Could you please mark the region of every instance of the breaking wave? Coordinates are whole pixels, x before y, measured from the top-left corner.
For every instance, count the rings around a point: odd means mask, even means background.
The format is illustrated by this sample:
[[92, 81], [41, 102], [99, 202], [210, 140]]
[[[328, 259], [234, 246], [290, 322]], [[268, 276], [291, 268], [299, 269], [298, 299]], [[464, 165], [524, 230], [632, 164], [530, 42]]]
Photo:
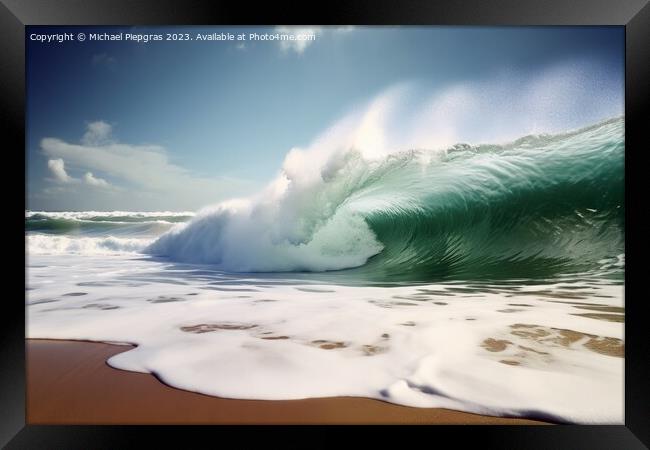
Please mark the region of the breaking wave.
[[370, 154], [352, 147], [320, 153], [292, 150], [286, 158], [281, 174], [261, 193], [251, 198], [229, 201], [201, 211], [189, 222], [176, 225], [144, 251], [184, 262], [208, 263], [231, 272], [315, 272], [347, 269], [368, 278], [422, 280], [460, 278], [534, 277], [594, 270], [607, 261], [619, 261], [624, 251], [624, 120], [621, 116], [566, 134], [526, 136], [505, 145], [457, 145], [441, 150], [407, 150]]

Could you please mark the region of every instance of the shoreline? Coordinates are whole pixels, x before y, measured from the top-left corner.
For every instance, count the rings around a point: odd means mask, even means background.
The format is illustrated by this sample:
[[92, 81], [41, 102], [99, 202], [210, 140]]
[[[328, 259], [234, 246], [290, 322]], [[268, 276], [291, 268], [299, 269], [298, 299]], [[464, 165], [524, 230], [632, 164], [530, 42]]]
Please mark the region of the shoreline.
[[108, 358], [134, 346], [84, 341], [37, 339], [26, 339], [26, 419], [28, 424], [250, 424], [425, 424], [539, 425], [550, 424], [543, 421], [519, 418], [495, 417], [438, 408], [419, 408], [398, 405], [373, 399], [354, 397], [313, 398], [296, 400], [245, 400], [221, 398], [174, 388], [162, 383], [154, 374], [131, 372], [112, 368], [105, 362]]

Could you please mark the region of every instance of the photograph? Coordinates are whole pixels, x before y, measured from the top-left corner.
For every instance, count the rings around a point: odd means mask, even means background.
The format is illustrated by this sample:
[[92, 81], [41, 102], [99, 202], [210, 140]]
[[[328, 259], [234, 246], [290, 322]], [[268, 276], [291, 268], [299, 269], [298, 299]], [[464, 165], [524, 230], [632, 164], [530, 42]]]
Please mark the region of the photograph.
[[626, 34], [624, 26], [277, 25], [259, 26], [174, 25], [110, 26], [29, 25], [25, 27], [25, 422], [30, 425], [113, 424], [254, 424], [625, 425], [625, 186]]

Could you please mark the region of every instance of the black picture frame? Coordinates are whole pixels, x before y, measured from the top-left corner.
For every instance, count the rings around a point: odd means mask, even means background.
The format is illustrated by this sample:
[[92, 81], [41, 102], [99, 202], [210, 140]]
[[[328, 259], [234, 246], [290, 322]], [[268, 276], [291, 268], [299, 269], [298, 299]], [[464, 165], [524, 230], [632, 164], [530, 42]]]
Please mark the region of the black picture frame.
[[[625, 27], [626, 47], [625, 131], [626, 135], [626, 228], [643, 227], [646, 207], [639, 201], [641, 189], [633, 187], [633, 170], [641, 170], [639, 155], [648, 150], [644, 133], [647, 126], [648, 78], [650, 55], [650, 7], [647, 0], [486, 0], [442, 1], [408, 0], [404, 1], [376, 0], [312, 3], [303, 1], [261, 2], [254, 6], [243, 3], [201, 0], [0, 0], [0, 80], [1, 122], [7, 126], [4, 151], [16, 155], [25, 142], [25, 25], [255, 25], [259, 24], [458, 25], [502, 26], [539, 25], [608, 25]], [[643, 306], [646, 296], [631, 293], [637, 282], [632, 282], [643, 247], [626, 245], [625, 301], [626, 305], [625, 400], [625, 426], [562, 425], [545, 427], [534, 426], [386, 427], [361, 428], [380, 440], [440, 442], [449, 439], [462, 445], [468, 438], [482, 446], [505, 448], [637, 449], [650, 445], [650, 376], [647, 344], [649, 336]], [[14, 282], [19, 294], [4, 298], [5, 321], [0, 329], [0, 445], [10, 448], [116, 448], [139, 446], [153, 439], [169, 443], [179, 439], [186, 444], [198, 438], [210, 436], [215, 446], [225, 442], [223, 432], [237, 431], [251, 438], [253, 433], [237, 427], [218, 427], [219, 441], [214, 440], [215, 427], [34, 426], [25, 424], [25, 366], [24, 303], [20, 303], [19, 273]], [[309, 427], [319, 438], [307, 441], [294, 431], [279, 427], [264, 427], [256, 430], [264, 440], [278, 438], [289, 446], [310, 447], [327, 443], [337, 445], [344, 427]], [[16, 237], [24, 228], [25, 198], [15, 193], [10, 216], [16, 218]], [[16, 158], [13, 171], [20, 181], [19, 166], [23, 164], [23, 182], [26, 175], [26, 158]], [[10, 263], [18, 272], [19, 257]], [[19, 243], [18, 254], [25, 254]]]

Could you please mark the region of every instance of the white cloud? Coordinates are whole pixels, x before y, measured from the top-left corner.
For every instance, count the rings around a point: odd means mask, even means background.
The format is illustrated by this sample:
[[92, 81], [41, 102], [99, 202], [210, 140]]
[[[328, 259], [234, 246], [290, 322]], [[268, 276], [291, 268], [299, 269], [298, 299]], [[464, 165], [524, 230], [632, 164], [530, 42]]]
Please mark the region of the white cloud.
[[[309, 46], [315, 42], [317, 38], [320, 38], [328, 34], [333, 35], [343, 35], [355, 30], [355, 26], [335, 26], [337, 27], [327, 26], [323, 27], [317, 26], [279, 26], [274, 29], [276, 33], [286, 34], [294, 36], [295, 40], [279, 40], [278, 43], [283, 52], [287, 53], [293, 51], [301, 56]], [[315, 36], [312, 38], [306, 39], [307, 36]]]
[[99, 171], [143, 187], [157, 190], [164, 189], [173, 189], [186, 182], [191, 182], [192, 178], [185, 170], [170, 163], [163, 149], [156, 146], [134, 145], [115, 143], [110, 143], [101, 145], [77, 144], [72, 144], [56, 138], [46, 138], [41, 141], [41, 146], [46, 155], [54, 157], [64, 158], [79, 167]]
[[[122, 194], [114, 199], [121, 198], [124, 203], [139, 208], [146, 207], [142, 203], [149, 202], [164, 205], [178, 205], [182, 208], [198, 207], [233, 196], [249, 193], [255, 186], [250, 181], [227, 177], [210, 178], [198, 176], [186, 169], [170, 162], [166, 150], [158, 145], [136, 145], [118, 142], [113, 136], [111, 124], [101, 121], [87, 123], [86, 131], [80, 143], [72, 143], [53, 137], [48, 137], [41, 140], [41, 150], [52, 162], [48, 162], [51, 171], [59, 181], [69, 183], [83, 183], [89, 186], [108, 188], [102, 191]], [[77, 179], [68, 175], [64, 168], [64, 160], [69, 167], [86, 172], [82, 177]], [[78, 191], [80, 197], [91, 193]], [[106, 176], [111, 177], [111, 184], [106, 180]]]
[[282, 40], [278, 41], [282, 50], [285, 52], [294, 51], [298, 54], [302, 54], [308, 46], [315, 42], [315, 38], [309, 38], [309, 36], [318, 36], [321, 31], [321, 27], [293, 27], [279, 26], [274, 29], [278, 33], [294, 36], [295, 40]]
[[48, 162], [48, 167], [55, 178], [58, 182], [65, 183], [69, 183], [77, 181], [68, 175], [65, 169], [65, 165], [63, 159], [49, 159]]
[[95, 177], [92, 173], [93, 172], [87, 172], [84, 176], [84, 181], [88, 184], [94, 186], [106, 188], [110, 187], [110, 184], [105, 180], [104, 179]]
[[89, 145], [97, 145], [109, 142], [109, 139], [112, 132], [112, 126], [104, 121], [96, 121], [94, 122], [90, 122], [87, 126], [87, 130], [82, 139], [82, 143]]
[[[91, 172], [87, 172], [81, 180], [70, 176], [65, 169], [65, 163], [63, 159], [59, 158], [60, 159], [52, 159], [48, 160], [48, 167], [55, 178], [54, 178], [58, 183], [71, 184], [78, 183], [82, 181], [88, 185], [99, 187], [108, 188], [112, 186], [105, 180], [94, 176]], [[46, 190], [46, 193], [62, 192], [61, 188]]]

